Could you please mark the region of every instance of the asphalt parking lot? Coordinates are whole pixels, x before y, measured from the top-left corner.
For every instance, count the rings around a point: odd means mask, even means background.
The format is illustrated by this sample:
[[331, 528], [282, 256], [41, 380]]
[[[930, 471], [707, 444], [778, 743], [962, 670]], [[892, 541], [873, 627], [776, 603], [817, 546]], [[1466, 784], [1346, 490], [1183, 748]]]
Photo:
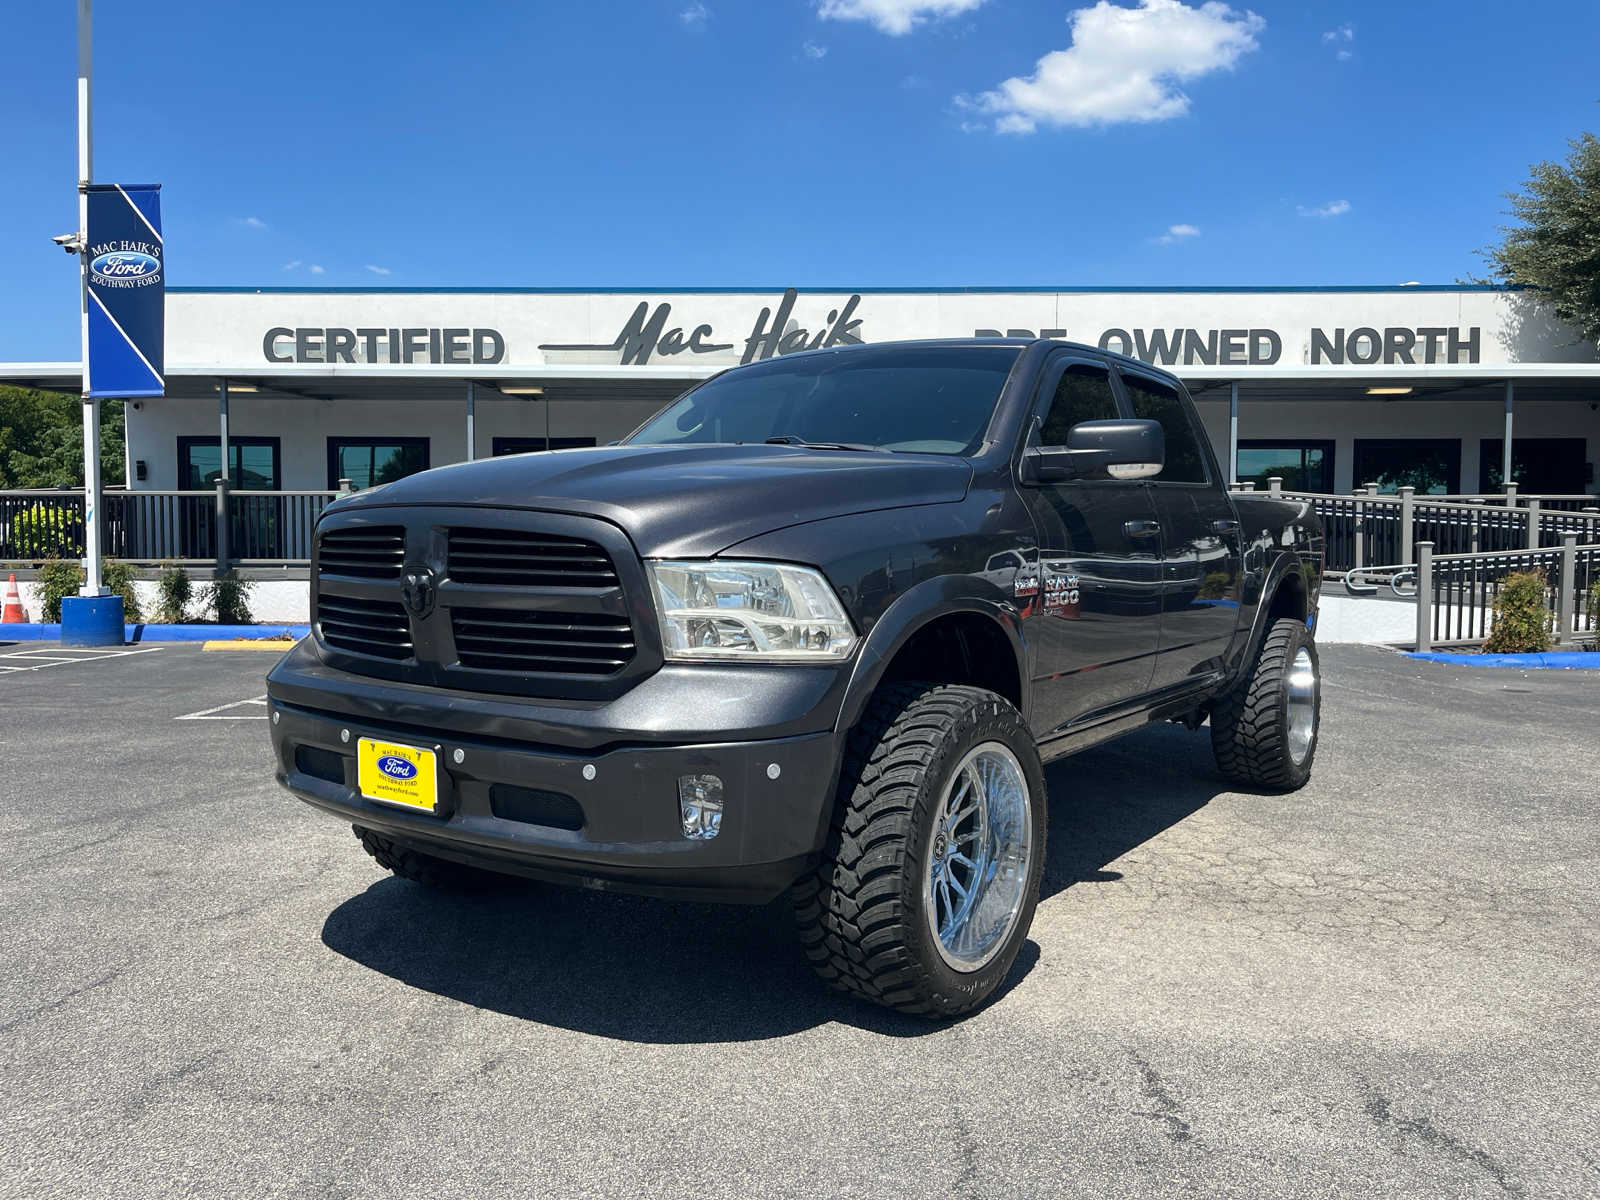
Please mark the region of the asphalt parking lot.
[[440, 895], [382, 875], [344, 825], [302, 806], [272, 783], [260, 683], [271, 656], [168, 646], [151, 653], [0, 674], [0, 1196], [320, 1196], [1592, 1196], [1600, 1193], [1600, 922], [1600, 675], [1466, 670], [1349, 646], [1327, 648], [1324, 738], [1313, 784], [1291, 797], [1230, 793], [1213, 771], [1206, 736], [1165, 725], [1052, 767], [1047, 884], [1030, 942], [1000, 998], [963, 1023], [939, 1026], [890, 1015], [824, 992], [798, 961], [784, 908], [716, 908], [517, 883], [483, 895]]

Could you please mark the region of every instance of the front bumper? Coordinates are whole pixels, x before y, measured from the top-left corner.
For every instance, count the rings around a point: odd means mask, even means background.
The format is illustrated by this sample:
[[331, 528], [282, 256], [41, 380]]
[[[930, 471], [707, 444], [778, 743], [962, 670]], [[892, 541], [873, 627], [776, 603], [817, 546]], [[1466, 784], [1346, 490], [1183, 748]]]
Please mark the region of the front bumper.
[[[783, 736], [661, 743], [573, 720], [563, 739], [493, 736], [481, 730], [507, 731], [503, 722], [471, 719], [475, 705], [456, 693], [437, 692], [428, 706], [420, 689], [406, 692], [406, 704], [378, 704], [370, 689], [396, 686], [344, 676], [366, 694], [355, 704], [321, 665], [306, 672], [315, 658], [305, 645], [285, 659], [269, 678], [270, 729], [280, 783], [311, 804], [426, 853], [490, 869], [593, 886], [693, 898], [762, 903], [779, 894], [809, 867], [822, 843], [837, 771], [837, 739], [831, 728], [793, 734], [794, 706], [811, 707], [819, 680], [795, 676], [786, 705], [791, 714], [766, 730]], [[436, 815], [366, 799], [357, 788], [357, 744], [363, 736], [436, 750], [440, 801]], [[717, 774], [724, 782], [725, 808], [718, 837], [696, 842], [682, 836], [677, 778], [690, 774]], [[319, 703], [305, 703], [307, 677], [318, 683]], [[692, 711], [673, 714], [673, 725], [696, 718]], [[556, 732], [541, 720], [540, 734]]]

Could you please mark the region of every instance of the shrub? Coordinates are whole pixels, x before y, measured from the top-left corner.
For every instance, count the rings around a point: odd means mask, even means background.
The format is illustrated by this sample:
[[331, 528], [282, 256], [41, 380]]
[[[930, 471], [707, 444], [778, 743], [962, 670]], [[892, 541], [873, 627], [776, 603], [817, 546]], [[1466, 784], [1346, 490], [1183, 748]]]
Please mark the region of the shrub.
[[236, 569], [231, 568], [217, 577], [208, 589], [203, 602], [207, 607], [213, 609], [218, 624], [247, 624], [253, 621], [248, 605], [249, 594], [253, 587], [251, 582], [240, 575]]
[[38, 574], [42, 611], [41, 620], [46, 623], [59, 623], [61, 619], [61, 605], [63, 598], [77, 595], [84, 579], [80, 564], [74, 561], [51, 557], [45, 561]]
[[81, 522], [75, 512], [61, 506], [39, 503], [15, 513], [11, 522], [10, 540], [20, 558], [32, 560], [70, 558], [82, 555]]
[[131, 565], [107, 558], [102, 565], [102, 579], [104, 586], [122, 597], [124, 608], [124, 622], [139, 623], [143, 619], [134, 584], [135, 570]]
[[1486, 653], [1527, 653], [1547, 651], [1551, 648], [1553, 620], [1547, 601], [1548, 580], [1542, 570], [1511, 573], [1503, 580], [1493, 605], [1493, 628], [1483, 647]]
[[186, 619], [186, 611], [193, 598], [193, 583], [187, 571], [180, 565], [173, 563], [164, 563], [158, 580], [157, 587], [158, 597], [154, 620], [160, 623], [183, 623]]

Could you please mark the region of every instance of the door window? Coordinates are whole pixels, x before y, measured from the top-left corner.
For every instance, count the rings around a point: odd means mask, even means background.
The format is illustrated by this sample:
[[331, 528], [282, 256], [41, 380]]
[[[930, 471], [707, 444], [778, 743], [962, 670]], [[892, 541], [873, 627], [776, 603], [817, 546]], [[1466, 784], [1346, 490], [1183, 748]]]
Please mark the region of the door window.
[[1065, 446], [1070, 429], [1081, 422], [1097, 420], [1113, 420], [1119, 416], [1108, 370], [1087, 364], [1072, 364], [1063, 372], [1044, 418], [1040, 434], [1040, 444], [1044, 446]]
[[1156, 420], [1162, 426], [1165, 442], [1165, 465], [1153, 482], [1204, 483], [1207, 479], [1204, 456], [1196, 433], [1178, 393], [1170, 387], [1136, 375], [1124, 373], [1122, 377], [1136, 419]]
[[329, 438], [329, 488], [337, 489], [340, 479], [350, 479], [357, 490], [388, 483], [427, 469], [429, 465], [429, 443], [427, 438], [395, 438], [375, 439], [353, 438]]

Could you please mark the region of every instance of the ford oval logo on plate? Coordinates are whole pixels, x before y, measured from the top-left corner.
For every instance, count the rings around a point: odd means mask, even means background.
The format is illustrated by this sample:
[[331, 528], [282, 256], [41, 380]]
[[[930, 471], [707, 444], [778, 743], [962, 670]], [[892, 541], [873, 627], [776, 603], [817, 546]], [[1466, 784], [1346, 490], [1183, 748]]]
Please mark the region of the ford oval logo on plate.
[[117, 251], [99, 255], [93, 259], [90, 265], [91, 274], [105, 280], [145, 278], [160, 271], [160, 261], [155, 256], [137, 251]]
[[417, 777], [418, 769], [416, 765], [403, 758], [393, 755], [387, 755], [379, 758], [377, 766], [384, 774], [396, 779], [407, 780]]

